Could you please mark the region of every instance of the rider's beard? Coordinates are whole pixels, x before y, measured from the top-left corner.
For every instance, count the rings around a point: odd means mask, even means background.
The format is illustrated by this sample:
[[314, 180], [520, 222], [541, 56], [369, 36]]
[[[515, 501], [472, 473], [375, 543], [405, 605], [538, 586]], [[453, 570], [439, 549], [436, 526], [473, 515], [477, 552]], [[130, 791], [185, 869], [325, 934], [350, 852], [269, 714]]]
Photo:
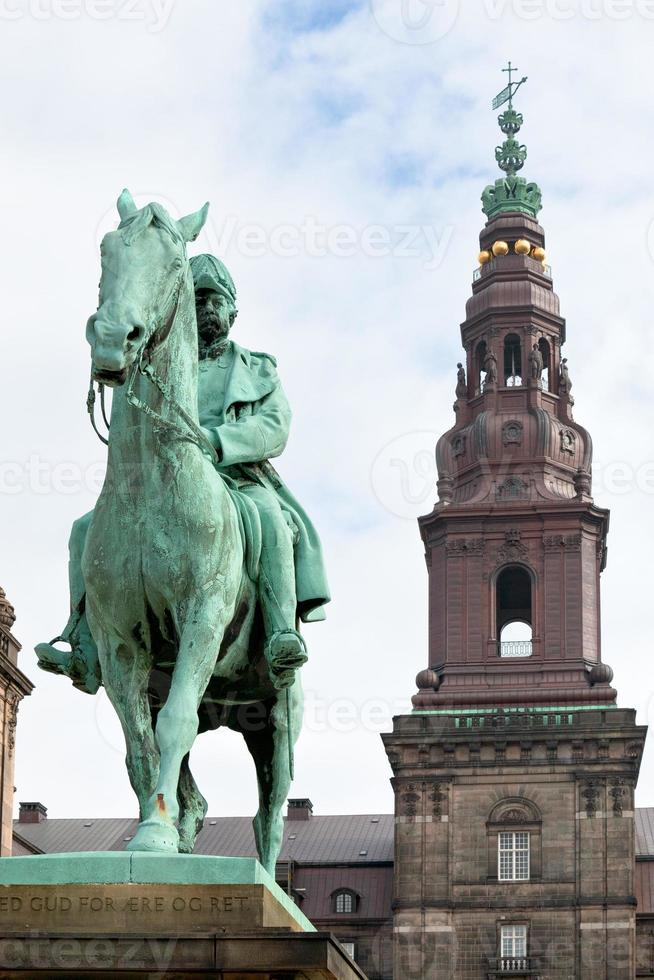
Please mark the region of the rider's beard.
[[211, 312], [202, 310], [197, 317], [200, 348], [206, 350], [210, 349], [227, 339], [231, 325], [231, 320], [228, 312]]

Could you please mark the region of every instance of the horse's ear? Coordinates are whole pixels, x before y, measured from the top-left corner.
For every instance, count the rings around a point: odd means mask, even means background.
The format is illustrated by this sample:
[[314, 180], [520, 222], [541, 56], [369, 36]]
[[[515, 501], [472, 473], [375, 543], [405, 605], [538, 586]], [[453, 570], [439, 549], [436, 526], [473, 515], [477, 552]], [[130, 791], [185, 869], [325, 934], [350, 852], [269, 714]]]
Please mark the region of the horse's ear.
[[194, 213], [181, 218], [177, 222], [178, 227], [185, 241], [190, 242], [195, 241], [204, 226], [208, 216], [209, 203], [207, 202], [201, 209]]
[[117, 207], [121, 220], [123, 220], [137, 212], [138, 209], [131, 194], [128, 189], [124, 188], [117, 201]]

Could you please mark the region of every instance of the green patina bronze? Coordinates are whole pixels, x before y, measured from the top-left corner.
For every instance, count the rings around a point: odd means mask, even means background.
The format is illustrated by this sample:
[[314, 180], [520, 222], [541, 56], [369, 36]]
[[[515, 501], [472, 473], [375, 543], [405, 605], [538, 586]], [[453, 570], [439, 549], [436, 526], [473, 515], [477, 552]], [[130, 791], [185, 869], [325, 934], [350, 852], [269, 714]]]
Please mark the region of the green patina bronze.
[[515, 70], [509, 61], [508, 68], [502, 70], [508, 72], [509, 79], [508, 86], [493, 100], [493, 109], [505, 103], [509, 106], [498, 118], [499, 127], [505, 136], [504, 142], [496, 148], [495, 155], [498, 166], [506, 175], [484, 189], [482, 195], [483, 211], [490, 219], [502, 213], [518, 211], [536, 217], [542, 206], [542, 194], [537, 184], [517, 175], [523, 167], [527, 157], [527, 148], [515, 138], [523, 123], [523, 116], [513, 108], [513, 97], [522, 84], [528, 80], [525, 76], [518, 82], [512, 82], [512, 74]]
[[207, 808], [190, 772], [189, 755], [198, 732], [225, 726], [242, 733], [256, 765], [260, 804], [253, 826], [263, 867], [273, 874], [281, 845], [283, 822], [281, 812], [291, 783], [293, 747], [302, 721], [302, 694], [298, 671], [307, 658], [298, 622], [322, 619], [329, 594], [319, 538], [310, 520], [269, 462], [285, 448], [290, 424], [290, 410], [271, 355], [250, 352], [228, 338], [237, 313], [235, 284], [223, 263], [209, 255], [187, 259], [185, 243], [198, 237], [209, 207], [176, 222], [154, 202], [139, 211], [126, 190], [117, 201], [121, 224], [103, 239], [99, 307], [87, 323], [94, 381], [114, 388], [106, 480], [94, 511], [74, 523], [70, 544], [71, 617], [61, 637], [72, 647], [69, 652], [44, 643], [35, 648], [42, 668], [70, 676], [77, 688], [94, 694], [102, 683], [122, 723], [127, 749], [127, 770], [140, 806], [140, 824], [129, 850], [191, 853]]

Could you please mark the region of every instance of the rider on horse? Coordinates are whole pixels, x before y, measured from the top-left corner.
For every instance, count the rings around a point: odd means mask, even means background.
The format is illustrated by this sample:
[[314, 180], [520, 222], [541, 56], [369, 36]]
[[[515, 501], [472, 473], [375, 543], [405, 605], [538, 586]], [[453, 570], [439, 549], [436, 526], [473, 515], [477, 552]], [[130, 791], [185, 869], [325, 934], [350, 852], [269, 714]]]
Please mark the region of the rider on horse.
[[[250, 566], [257, 577], [259, 598], [266, 637], [266, 654], [271, 677], [278, 689], [291, 684], [296, 670], [306, 661], [306, 646], [296, 627], [298, 619], [307, 622], [324, 619], [324, 605], [330, 598], [319, 537], [307, 514], [285, 485], [269, 461], [283, 452], [288, 438], [291, 412], [276, 371], [276, 360], [268, 354], [251, 352], [228, 338], [237, 313], [235, 285], [224, 263], [209, 254], [191, 258], [196, 302], [199, 348], [198, 398], [200, 422], [216, 453], [216, 467], [229, 486], [241, 515]], [[85, 588], [80, 565], [92, 512], [74, 522], [70, 540], [70, 562], [71, 616], [60, 638], [36, 647], [42, 669], [69, 676], [80, 690], [95, 694], [102, 681], [96, 646], [85, 617]], [[53, 646], [59, 640], [70, 644], [70, 652]]]

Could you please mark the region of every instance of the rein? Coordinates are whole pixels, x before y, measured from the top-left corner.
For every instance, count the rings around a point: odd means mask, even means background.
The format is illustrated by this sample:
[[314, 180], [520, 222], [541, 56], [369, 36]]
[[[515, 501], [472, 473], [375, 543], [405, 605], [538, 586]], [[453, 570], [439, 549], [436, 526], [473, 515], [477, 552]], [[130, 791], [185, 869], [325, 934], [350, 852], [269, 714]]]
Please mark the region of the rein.
[[[165, 381], [158, 375], [150, 361], [151, 354], [169, 335], [178, 312], [183, 283], [181, 276], [177, 294], [172, 310], [161, 331], [155, 331], [138, 356], [130, 373], [126, 396], [128, 403], [138, 409], [158, 423], [176, 431], [181, 438], [190, 439], [214, 464], [219, 454], [201, 428], [192, 417], [174, 397]], [[138, 374], [148, 379], [161, 394], [164, 399], [183, 421], [188, 431], [181, 426], [159, 414], [134, 394], [134, 385]], [[87, 409], [93, 429], [104, 444], [109, 445], [108, 440], [99, 432], [95, 420], [95, 408], [96, 396], [92, 372], [87, 401]], [[110, 428], [105, 409], [104, 383], [99, 383], [99, 388], [103, 418], [109, 431]]]
[[[92, 427], [98, 437], [102, 443], [108, 446], [108, 439], [103, 436], [98, 429], [95, 419], [95, 409], [96, 395], [93, 376], [93, 367], [91, 367], [91, 375], [86, 405]], [[99, 389], [102, 407], [102, 414], [108, 431], [109, 427], [105, 410], [104, 397], [104, 385], [99, 382]]]

